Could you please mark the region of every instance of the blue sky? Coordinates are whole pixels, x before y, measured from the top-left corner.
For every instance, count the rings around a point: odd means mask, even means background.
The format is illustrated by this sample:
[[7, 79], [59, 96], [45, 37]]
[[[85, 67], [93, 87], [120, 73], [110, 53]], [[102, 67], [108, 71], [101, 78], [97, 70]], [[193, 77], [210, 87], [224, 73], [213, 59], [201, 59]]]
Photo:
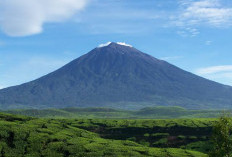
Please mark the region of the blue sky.
[[139, 0], [29, 0], [2, 0], [0, 3], [0, 88], [16, 85], [30, 81], [55, 70], [76, 58], [88, 52], [100, 44], [110, 41], [121, 42], [125, 42], [157, 58], [165, 60], [183, 69], [212, 80], [225, 84], [232, 85], [232, 46], [231, 42], [232, 32], [232, 0], [147, 0], [143, 1]]

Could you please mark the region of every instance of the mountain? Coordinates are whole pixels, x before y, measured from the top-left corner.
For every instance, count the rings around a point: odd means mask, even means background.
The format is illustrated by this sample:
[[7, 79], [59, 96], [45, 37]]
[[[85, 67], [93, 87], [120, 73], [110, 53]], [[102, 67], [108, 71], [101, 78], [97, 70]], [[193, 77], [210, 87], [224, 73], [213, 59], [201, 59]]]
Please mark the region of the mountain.
[[0, 90], [0, 109], [25, 108], [54, 108], [77, 107], [110, 107], [128, 109], [137, 109], [152, 106], [180, 106], [191, 109], [232, 108], [232, 87], [224, 85], [208, 80], [185, 71], [164, 61], [155, 58], [136, 49], [129, 45], [112, 42], [94, 49], [88, 53], [76, 59], [59, 69], [49, 74], [31, 82], [16, 86]]

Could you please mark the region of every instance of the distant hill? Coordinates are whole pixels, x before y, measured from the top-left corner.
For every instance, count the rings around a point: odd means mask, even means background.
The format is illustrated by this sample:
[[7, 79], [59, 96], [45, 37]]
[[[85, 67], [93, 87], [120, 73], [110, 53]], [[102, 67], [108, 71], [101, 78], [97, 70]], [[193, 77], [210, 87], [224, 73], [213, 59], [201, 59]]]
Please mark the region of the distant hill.
[[77, 107], [109, 107], [127, 109], [138, 109], [151, 106], [180, 106], [191, 109], [215, 109], [232, 108], [232, 87], [224, 85], [208, 80], [185, 71], [164, 61], [157, 59], [130, 46], [117, 43], [110, 43], [107, 45], [103, 45], [94, 49], [88, 53], [80, 57], [61, 68], [51, 73], [36, 80], [21, 85], [0, 90], [0, 109], [27, 108], [54, 108]]
[[173, 119], [173, 118], [177, 119], [190, 118], [217, 118], [223, 115], [223, 113], [228, 112], [232, 112], [232, 110], [194, 110], [186, 109], [179, 107], [174, 107], [176, 106], [170, 107], [157, 106], [155, 107], [148, 107], [137, 110], [132, 111], [130, 110], [114, 109], [106, 108], [75, 108], [53, 109], [17, 109], [2, 111], [3, 112], [13, 114], [22, 115], [41, 118], [52, 118], [54, 119], [63, 118], [90, 119]]

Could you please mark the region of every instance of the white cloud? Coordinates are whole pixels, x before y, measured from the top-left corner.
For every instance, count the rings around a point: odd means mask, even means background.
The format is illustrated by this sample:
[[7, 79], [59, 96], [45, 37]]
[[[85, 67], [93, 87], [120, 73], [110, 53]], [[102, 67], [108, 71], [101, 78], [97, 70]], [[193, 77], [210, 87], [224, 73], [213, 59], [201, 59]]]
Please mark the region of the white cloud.
[[6, 88], [4, 86], [0, 85], [0, 89]]
[[132, 47], [132, 45], [127, 44], [124, 42], [117, 42], [117, 44], [125, 46]]
[[88, 0], [0, 0], [0, 27], [2, 31], [11, 36], [24, 36], [36, 34], [43, 32], [43, 23], [60, 22], [66, 20], [82, 9], [86, 6]]
[[204, 24], [213, 26], [218, 27], [224, 27], [232, 24], [231, 19], [232, 21], [232, 8], [226, 7], [221, 4], [219, 0], [200, 0], [196, 1], [181, 1], [184, 3], [181, 3], [183, 8], [184, 8], [181, 12], [177, 19], [175, 21], [176, 25], [182, 26], [191, 25], [199, 25]]
[[193, 37], [194, 37], [198, 35], [200, 32], [197, 30], [199, 29], [187, 27], [185, 28], [184, 28], [181, 30], [177, 31], [177, 34], [183, 37], [190, 37], [188, 36]]
[[231, 85], [232, 87], [232, 65], [222, 65], [218, 66], [214, 66], [202, 68], [196, 70], [195, 72], [196, 74], [214, 81], [223, 83], [224, 84]]
[[232, 74], [232, 65], [222, 65], [220, 66], [214, 66], [203, 68], [197, 69], [196, 72], [198, 74], [204, 75], [207, 74], [224, 73], [226, 73], [231, 72]]
[[183, 58], [183, 56], [170, 56], [166, 57], [162, 57], [159, 59], [167, 61], [177, 60]]
[[108, 43], [100, 44], [98, 47], [98, 48], [105, 47], [111, 44], [113, 42], [106, 42]]
[[[97, 47], [99, 48], [105, 47], [111, 44], [113, 42], [106, 42], [108, 43], [101, 44]], [[127, 44], [124, 42], [117, 42], [117, 44], [125, 46], [132, 47], [132, 45]]]

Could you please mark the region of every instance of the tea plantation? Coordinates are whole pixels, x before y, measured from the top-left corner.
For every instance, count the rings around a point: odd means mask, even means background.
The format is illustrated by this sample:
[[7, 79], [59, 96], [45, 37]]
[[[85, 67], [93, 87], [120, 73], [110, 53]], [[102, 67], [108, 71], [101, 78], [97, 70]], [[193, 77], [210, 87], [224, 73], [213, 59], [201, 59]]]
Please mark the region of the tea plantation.
[[114, 157], [124, 157], [129, 156], [138, 157], [142, 156], [163, 157], [207, 157], [207, 154], [210, 148], [209, 137], [210, 136], [214, 119], [196, 119], [192, 120], [188, 119], [169, 120], [120, 120], [86, 119], [54, 119], [34, 118], [3, 113], [0, 113], [0, 156], [3, 157], [84, 157], [99, 157], [103, 156]]

